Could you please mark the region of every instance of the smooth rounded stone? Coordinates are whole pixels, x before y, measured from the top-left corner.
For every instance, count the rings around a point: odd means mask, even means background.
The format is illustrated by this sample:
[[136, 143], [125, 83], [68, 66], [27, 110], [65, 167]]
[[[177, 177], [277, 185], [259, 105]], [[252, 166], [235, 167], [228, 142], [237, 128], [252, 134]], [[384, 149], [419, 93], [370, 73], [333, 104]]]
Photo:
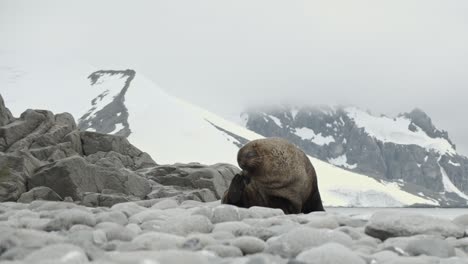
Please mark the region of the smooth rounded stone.
[[139, 225], [132, 223], [127, 225], [126, 224], [126, 228], [130, 230], [136, 234], [137, 235], [139, 235], [142, 231], [142, 230]]
[[468, 258], [466, 257], [462, 258], [457, 258], [441, 259], [439, 263], [440, 264], [468, 264]]
[[127, 217], [129, 217], [136, 214], [144, 211], [148, 209], [144, 207], [139, 205], [134, 202], [127, 202], [125, 203], [121, 203], [113, 205], [111, 208], [112, 211], [119, 211], [125, 213]]
[[238, 247], [226, 245], [210, 245], [208, 246], [207, 246], [203, 249], [205, 250], [213, 252], [218, 256], [223, 258], [230, 257], [238, 257], [243, 256], [242, 252]]
[[242, 232], [242, 230], [245, 230], [251, 227], [251, 226], [245, 223], [241, 222], [224, 222], [216, 224], [215, 224], [213, 229], [212, 232], [214, 233], [224, 231], [230, 232], [230, 233], [234, 234]]
[[[33, 218], [26, 217], [19, 219], [20, 220], [14, 222], [14, 225], [18, 228], [32, 229], [41, 230], [45, 230], [47, 226], [50, 221], [50, 219], [42, 218]], [[12, 222], [14, 221], [9, 221]]]
[[219, 243], [213, 236], [206, 234], [190, 234], [183, 243], [181, 247], [182, 249], [193, 250], [200, 250], [205, 247], [209, 245], [214, 245]]
[[438, 258], [422, 256], [416, 257], [401, 257], [401, 256], [396, 258], [390, 259], [382, 264], [439, 264], [440, 262], [440, 260]]
[[239, 221], [240, 219], [238, 209], [236, 206], [225, 204], [217, 206], [213, 210], [212, 216], [211, 218], [211, 222], [215, 224], [225, 222]]
[[102, 230], [94, 230], [92, 233], [92, 240], [95, 244], [100, 245], [104, 244], [104, 243], [108, 242], [107, 236], [105, 232]]
[[166, 223], [166, 220], [150, 220], [152, 221], [147, 221], [139, 225], [140, 228], [144, 231], [154, 231], [158, 232], [160, 231], [162, 226]]
[[108, 260], [110, 263], [127, 264], [177, 264], [184, 263], [199, 264], [203, 264], [218, 263], [217, 259], [214, 254], [210, 254], [203, 252], [195, 252], [179, 250], [165, 250], [163, 251], [145, 251], [123, 252], [113, 252], [108, 254]]
[[109, 222], [102, 222], [104, 223], [99, 223], [95, 228], [104, 232], [108, 241], [117, 240], [126, 241], [130, 241], [135, 238], [138, 234], [131, 230], [121, 225], [115, 223]]
[[82, 225], [79, 224], [72, 226], [69, 230], [70, 233], [80, 231], [90, 231], [94, 230], [94, 228], [86, 225]]
[[460, 249], [459, 248], [455, 248], [455, 256], [460, 258], [467, 259], [468, 259], [468, 252]]
[[157, 209], [147, 209], [144, 211], [140, 212], [133, 215], [129, 218], [129, 223], [132, 223], [141, 224], [148, 221], [155, 220], [163, 220], [167, 219], [167, 215], [166, 214], [165, 215], [163, 210]]
[[299, 219], [303, 219], [305, 223], [306, 226], [314, 228], [318, 228], [335, 229], [339, 227], [339, 225], [334, 215], [331, 214], [326, 212], [311, 212], [311, 213], [303, 215], [301, 215]]
[[38, 248], [43, 247], [46, 245], [61, 243], [66, 242], [66, 238], [60, 235], [46, 232], [38, 230], [26, 229], [6, 230], [8, 229], [0, 229], [2, 235], [0, 238], [0, 249], [5, 250], [15, 247], [34, 248]]
[[383, 240], [392, 237], [410, 236], [420, 234], [427, 234], [440, 235], [444, 237], [454, 237], [458, 238], [463, 237], [465, 232], [464, 228], [448, 220], [425, 215], [410, 213], [402, 211], [380, 211], [373, 214], [365, 228], [366, 234]]
[[277, 216], [283, 216], [285, 215], [283, 211], [281, 209], [262, 207], [258, 206], [254, 206], [247, 209], [253, 213], [253, 214], [257, 215], [262, 218], [269, 218]]
[[443, 240], [437, 239], [416, 239], [409, 242], [404, 250], [412, 256], [417, 256], [422, 255], [433, 256], [442, 258], [446, 258], [450, 257], [455, 256], [455, 251], [453, 246], [448, 242]]
[[40, 218], [40, 214], [36, 212], [34, 212], [28, 209], [21, 209], [23, 210], [18, 210], [13, 212], [8, 216], [8, 220], [13, 221], [17, 221], [23, 218], [36, 218], [36, 219]]
[[53, 211], [69, 209], [74, 208], [84, 208], [72, 202], [57, 201], [53, 201], [37, 200], [32, 202], [31, 202], [28, 207], [30, 210], [37, 211]]
[[392, 251], [386, 250], [382, 251], [380, 251], [375, 253], [370, 256], [373, 261], [370, 262], [372, 263], [384, 263], [389, 260], [399, 257], [400, 256], [396, 253]]
[[256, 253], [258, 254], [247, 255], [243, 257], [234, 258], [225, 262], [227, 264], [227, 263], [232, 264], [293, 264], [297, 262], [297, 264], [303, 263], [301, 262], [293, 260], [289, 260], [289, 262], [285, 259], [281, 258], [281, 257], [263, 253]]
[[92, 213], [85, 211], [73, 208], [74, 209], [65, 210], [58, 213], [47, 225], [45, 229], [46, 231], [50, 231], [67, 230], [74, 225], [78, 224], [92, 226], [96, 226], [96, 218]]
[[219, 231], [215, 232], [212, 232], [211, 235], [214, 239], [222, 241], [230, 240], [235, 238], [235, 236], [232, 232], [224, 231]]
[[241, 220], [248, 219], [255, 219], [262, 218], [262, 216], [258, 213], [254, 211], [250, 210], [249, 210], [246, 208], [238, 208], [239, 219]]
[[451, 221], [454, 223], [463, 227], [468, 228], [468, 214], [463, 214], [465, 215], [461, 215], [456, 217]]
[[179, 206], [179, 204], [176, 200], [170, 199], [165, 199], [155, 204], [150, 208], [155, 209], [159, 209], [163, 210], [173, 208], [175, 208]]
[[367, 223], [368, 221], [364, 219], [356, 218], [348, 216], [341, 214], [336, 214], [335, 217], [336, 221], [338, 222], [339, 226], [344, 226], [357, 228], [358, 227], [364, 227]]
[[314, 228], [318, 228], [335, 229], [339, 227], [339, 225], [335, 218], [331, 216], [327, 215], [323, 216], [317, 216], [308, 218], [308, 222], [309, 221], [306, 225], [306, 226]]
[[126, 251], [147, 250], [163, 250], [179, 248], [186, 239], [183, 237], [171, 234], [156, 232], [147, 232], [149, 233], [144, 233], [140, 235], [135, 238], [128, 244], [121, 244], [125, 247], [121, 248], [119, 246], [118, 250]]
[[231, 245], [238, 247], [243, 253], [244, 254], [253, 254], [258, 253], [264, 251], [266, 244], [264, 241], [258, 238], [254, 237], [242, 236], [244, 237], [239, 237], [231, 241]]
[[273, 231], [266, 228], [258, 227], [248, 227], [250, 228], [236, 230], [233, 234], [237, 237], [242, 236], [249, 236], [256, 237], [264, 241], [265, 241], [272, 237], [276, 235], [278, 233], [273, 232]]
[[381, 242], [380, 240], [370, 237], [363, 237], [355, 241], [354, 245], [355, 244], [357, 245], [368, 246], [373, 248], [377, 248], [378, 246]]
[[342, 227], [337, 228], [334, 230], [342, 232], [348, 235], [354, 240], [358, 240], [365, 236], [364, 231], [360, 232], [360, 229], [346, 226], [342, 226]]
[[341, 232], [324, 229], [314, 229], [307, 227], [298, 227], [278, 237], [272, 237], [267, 242], [266, 252], [272, 254], [279, 255], [286, 258], [294, 257], [301, 252], [309, 248], [319, 246], [331, 242], [338, 243], [348, 247], [352, 245], [353, 241], [349, 236]]
[[297, 260], [302, 261], [306, 263], [317, 264], [366, 264], [366, 262], [355, 253], [348, 248], [340, 244], [334, 243], [328, 243], [323, 245], [306, 250], [300, 253], [296, 258]]
[[373, 254], [377, 251], [375, 247], [371, 247], [371, 246], [355, 244], [356, 245], [352, 245], [350, 248], [352, 251], [361, 255], [366, 256]]
[[192, 215], [173, 219], [168, 219], [165, 224], [162, 225], [160, 231], [180, 235], [185, 236], [191, 233], [209, 233], [213, 230], [214, 226], [206, 216], [198, 215]]
[[415, 235], [417, 236], [407, 237], [398, 237], [390, 238], [378, 245], [378, 250], [390, 250], [395, 252], [401, 255], [407, 255], [406, 249], [408, 245], [411, 241], [423, 239], [440, 239], [442, 238], [438, 236], [428, 235]]
[[193, 211], [190, 213], [193, 215], [201, 215], [205, 216], [209, 219], [212, 219], [213, 215], [213, 209], [208, 207], [204, 206], [205, 207], [193, 208]]
[[106, 212], [101, 212], [96, 214], [96, 221], [97, 223], [106, 222], [113, 222], [121, 225], [125, 225], [128, 224], [128, 219], [125, 213], [124, 213], [120, 211], [110, 211]]
[[39, 261], [44, 261], [50, 262], [55, 261], [63, 263], [78, 264], [85, 263], [89, 263], [88, 259], [85, 252], [80, 248], [74, 245], [68, 244], [57, 244], [53, 245], [50, 245], [35, 251], [28, 255], [24, 260], [26, 262], [36, 263]]
[[203, 206], [204, 203], [199, 201], [190, 200], [186, 200], [182, 202], [179, 207], [185, 209], [193, 208]]
[[[5, 261], [9, 261], [20, 260], [24, 259], [27, 255], [31, 254], [36, 249], [32, 248], [16, 247], [7, 250], [0, 254], [0, 263], [5, 263]], [[0, 246], [0, 250], [3, 251], [3, 250]]]

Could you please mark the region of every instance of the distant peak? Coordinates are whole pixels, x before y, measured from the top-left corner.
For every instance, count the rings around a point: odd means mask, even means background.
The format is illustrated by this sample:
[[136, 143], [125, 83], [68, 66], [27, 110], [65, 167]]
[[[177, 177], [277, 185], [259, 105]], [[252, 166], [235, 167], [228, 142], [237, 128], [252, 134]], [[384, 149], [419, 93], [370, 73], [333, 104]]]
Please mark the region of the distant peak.
[[107, 75], [113, 76], [114, 75], [120, 75], [118, 74], [125, 76], [130, 78], [128, 79], [132, 79], [135, 77], [136, 73], [134, 70], [130, 69], [125, 69], [127, 70], [102, 70], [96, 71], [92, 73], [88, 76], [88, 79], [90, 79], [92, 85], [96, 84], [96, 83], [102, 76]]

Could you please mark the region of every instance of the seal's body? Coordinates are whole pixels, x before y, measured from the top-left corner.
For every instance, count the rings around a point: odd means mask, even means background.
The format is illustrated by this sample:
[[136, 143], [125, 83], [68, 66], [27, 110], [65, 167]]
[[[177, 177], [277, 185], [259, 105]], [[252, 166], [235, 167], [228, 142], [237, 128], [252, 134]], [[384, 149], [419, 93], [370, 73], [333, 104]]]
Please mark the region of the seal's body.
[[282, 209], [286, 214], [295, 213], [308, 213], [314, 211], [324, 211], [318, 188], [316, 173], [308, 157], [298, 148], [284, 139], [278, 138], [266, 138], [249, 142], [239, 150], [237, 159], [242, 172], [234, 177], [229, 188], [225, 193], [221, 203], [231, 204], [241, 207], [261, 206]]

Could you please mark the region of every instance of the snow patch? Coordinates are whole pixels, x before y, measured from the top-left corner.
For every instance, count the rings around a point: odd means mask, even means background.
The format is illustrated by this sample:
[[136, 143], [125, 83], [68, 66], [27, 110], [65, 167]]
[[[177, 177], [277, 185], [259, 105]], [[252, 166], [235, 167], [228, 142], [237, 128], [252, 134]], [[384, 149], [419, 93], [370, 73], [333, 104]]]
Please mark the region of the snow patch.
[[450, 160], [449, 161], [448, 163], [454, 166], [459, 167], [462, 165], [460, 163], [456, 163]]
[[115, 124], [116, 128], [111, 132], [108, 134], [114, 134], [118, 132], [124, 128], [123, 124], [122, 123], [119, 123]]
[[431, 150], [435, 151], [441, 154], [456, 154], [455, 150], [447, 140], [443, 138], [431, 138], [421, 130], [414, 132], [410, 131], [408, 128], [411, 122], [412, 121], [404, 117], [390, 118], [385, 116], [377, 117], [354, 107], [350, 107], [345, 109], [349, 117], [354, 120], [357, 126], [365, 129], [366, 133], [380, 141], [393, 143], [403, 145], [418, 145], [430, 151]]
[[92, 128], [88, 128], [88, 129], [85, 130], [91, 132], [96, 132], [96, 129]]
[[277, 125], [280, 127], [283, 127], [281, 120], [274, 116], [270, 115], [268, 115], [269, 118], [273, 120], [276, 124]]
[[321, 146], [327, 145], [333, 142], [335, 142], [335, 140], [332, 136], [328, 136], [324, 137], [321, 133], [317, 134], [312, 130], [313, 129], [302, 127], [304, 128], [296, 128], [295, 130], [295, 134], [305, 140], [309, 140], [314, 143]]
[[293, 108], [291, 111], [291, 113], [293, 120], [295, 119], [299, 111], [297, 109]]
[[346, 153], [342, 155], [335, 158], [329, 159], [328, 158], [328, 162], [332, 164], [337, 166], [341, 166], [349, 169], [353, 169], [357, 168], [357, 164], [351, 164], [353, 165], [348, 164], [347, 159]]
[[[464, 199], [468, 200], [468, 195], [465, 194], [458, 189], [452, 182], [448, 176], [444, 168], [439, 164], [441, 170], [442, 176], [442, 181], [445, 191], [448, 192], [454, 193], [463, 198]], [[468, 201], [467, 202], [468, 204]]]

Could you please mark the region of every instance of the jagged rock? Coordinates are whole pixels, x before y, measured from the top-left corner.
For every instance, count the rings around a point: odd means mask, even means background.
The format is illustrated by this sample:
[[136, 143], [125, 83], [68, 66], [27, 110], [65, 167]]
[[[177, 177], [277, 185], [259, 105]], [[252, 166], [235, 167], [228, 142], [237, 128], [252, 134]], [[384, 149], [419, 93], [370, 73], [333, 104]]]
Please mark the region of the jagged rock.
[[31, 144], [34, 139], [44, 133], [52, 126], [54, 118], [53, 114], [49, 111], [39, 110], [33, 110], [29, 109], [21, 114], [20, 118], [4, 126], [0, 127], [0, 135], [4, 140], [6, 147], [3, 151], [6, 152], [13, 152], [11, 151], [27, 148]]
[[146, 196], [151, 199], [165, 198], [170, 197], [175, 199], [180, 202], [188, 200], [192, 200], [205, 202], [209, 202], [217, 200], [216, 196], [214, 195], [213, 191], [205, 188], [201, 189], [195, 189], [188, 187], [171, 186], [159, 185], [153, 185], [153, 189], [151, 193]]
[[133, 159], [134, 169], [139, 169], [149, 167], [157, 165], [156, 164], [147, 153], [142, 152], [131, 144], [129, 142], [126, 138], [119, 136], [103, 134], [92, 132], [85, 131], [80, 133], [82, 143], [83, 151], [85, 155], [89, 155], [94, 154], [100, 152], [115, 152], [129, 157]]
[[123, 194], [132, 195], [143, 199], [150, 191], [150, 186], [148, 181], [135, 173], [125, 169], [121, 169], [102, 167], [87, 163], [84, 158], [77, 156], [73, 156], [52, 163], [39, 168], [37, 172], [30, 178], [30, 187], [43, 186], [47, 186], [53, 190], [62, 197], [70, 196], [75, 200], [80, 200], [84, 192], [91, 192], [98, 193], [106, 189], [110, 189]]
[[64, 200], [60, 197], [60, 196], [51, 189], [47, 187], [43, 186], [39, 186], [41, 187], [37, 187], [33, 188], [27, 192], [23, 193], [18, 200], [18, 202], [25, 203], [30, 203], [36, 200], [58, 201]]
[[464, 228], [453, 223], [451, 221], [439, 218], [400, 211], [381, 211], [373, 214], [365, 228], [366, 234], [384, 240], [391, 237], [408, 236], [412, 236], [420, 234], [437, 235], [445, 237], [455, 237], [459, 238], [464, 236], [465, 232]]
[[238, 168], [229, 164], [218, 164], [207, 166], [194, 163], [195, 164], [179, 164], [160, 166], [156, 166], [144, 174], [151, 179], [158, 183], [165, 185], [173, 185], [193, 189], [201, 189], [206, 188], [212, 191], [214, 195], [217, 199], [220, 199], [229, 185], [234, 175], [240, 172]]
[[27, 175], [25, 172], [25, 159], [22, 157], [16, 156], [9, 154], [5, 154], [0, 151], [0, 202], [7, 201], [16, 201], [20, 196], [20, 195], [26, 191], [26, 183]]
[[6, 125], [12, 121], [13, 119], [13, 117], [10, 111], [6, 107], [4, 103], [4, 101], [0, 93], [0, 127]]

